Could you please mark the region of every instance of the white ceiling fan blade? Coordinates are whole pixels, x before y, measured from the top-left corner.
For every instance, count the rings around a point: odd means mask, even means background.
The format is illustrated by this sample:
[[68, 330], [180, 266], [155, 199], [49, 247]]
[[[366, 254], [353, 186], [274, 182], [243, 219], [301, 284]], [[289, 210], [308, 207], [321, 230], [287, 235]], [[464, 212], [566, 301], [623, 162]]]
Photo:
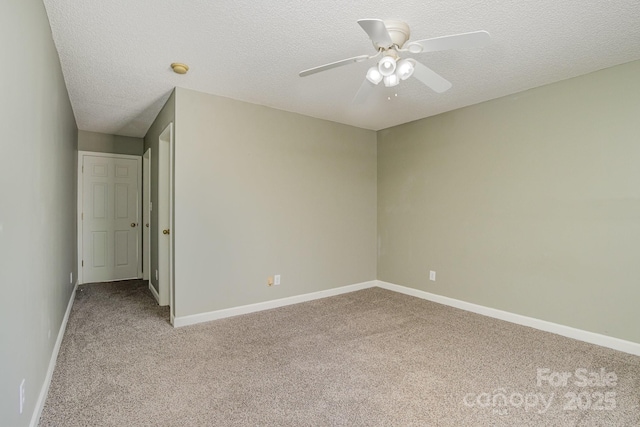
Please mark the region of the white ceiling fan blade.
[[370, 81], [366, 78], [365, 78], [353, 100], [353, 104], [360, 104], [364, 103], [371, 93], [376, 86], [375, 84]]
[[446, 91], [452, 87], [452, 84], [441, 76], [429, 68], [419, 62], [415, 61], [414, 68], [413, 76], [420, 80], [424, 84], [429, 87], [437, 93], [441, 93]]
[[368, 35], [369, 37], [376, 46], [386, 48], [392, 46], [393, 42], [385, 25], [383, 20], [377, 19], [362, 19], [357, 21], [358, 23]]
[[412, 53], [441, 51], [445, 50], [454, 49], [481, 47], [490, 43], [491, 39], [490, 34], [485, 31], [476, 31], [474, 32], [464, 33], [453, 35], [439, 37], [411, 42], [406, 46]]
[[354, 57], [334, 62], [320, 66], [308, 69], [300, 72], [298, 76], [303, 77], [313, 74], [334, 68], [357, 62], [361, 62], [369, 58], [367, 54]]

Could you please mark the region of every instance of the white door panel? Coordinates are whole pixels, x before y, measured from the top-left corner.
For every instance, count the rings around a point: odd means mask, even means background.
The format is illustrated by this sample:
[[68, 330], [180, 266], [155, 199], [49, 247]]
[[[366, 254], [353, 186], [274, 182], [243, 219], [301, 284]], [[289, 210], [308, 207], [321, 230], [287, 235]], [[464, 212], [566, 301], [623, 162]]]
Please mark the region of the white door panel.
[[150, 259], [151, 261], [150, 253], [151, 239], [150, 230], [151, 232], [150, 224], [151, 208], [150, 204], [151, 182], [151, 148], [148, 148], [143, 157], [143, 182], [144, 186], [143, 193], [143, 199], [142, 210], [143, 220], [141, 225], [141, 229], [143, 236], [142, 262], [143, 270], [143, 280], [150, 280], [152, 276], [150, 274]]
[[173, 168], [173, 124], [171, 122], [159, 136], [158, 165], [158, 231], [158, 281], [159, 305], [170, 305], [170, 318], [173, 323], [174, 308], [173, 295], [173, 240], [174, 232], [172, 228], [173, 220], [173, 178], [172, 174]]
[[139, 273], [138, 262], [140, 237], [138, 196], [139, 181], [139, 161], [131, 158], [125, 158], [82, 155], [83, 164], [82, 225], [83, 234], [82, 263], [83, 283], [137, 278]]
[[107, 234], [108, 233], [104, 232], [95, 231], [91, 233], [92, 241], [92, 249], [93, 251], [91, 259], [92, 261], [92, 267], [96, 268], [101, 267], [106, 267], [107, 263]]

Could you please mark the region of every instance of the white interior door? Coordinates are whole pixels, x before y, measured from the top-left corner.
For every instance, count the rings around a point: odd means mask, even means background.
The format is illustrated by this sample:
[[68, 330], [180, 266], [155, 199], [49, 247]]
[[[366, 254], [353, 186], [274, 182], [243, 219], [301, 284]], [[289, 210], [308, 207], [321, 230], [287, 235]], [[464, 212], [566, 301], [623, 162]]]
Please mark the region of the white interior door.
[[143, 236], [143, 250], [142, 248], [143, 258], [142, 262], [143, 268], [143, 280], [150, 280], [150, 258], [151, 260], [150, 253], [151, 242], [150, 235], [150, 227], [151, 207], [150, 203], [151, 183], [151, 148], [146, 150], [143, 156], [143, 202], [142, 206], [143, 220], [142, 232]]
[[160, 135], [159, 140], [158, 162], [159, 166], [158, 175], [158, 233], [158, 275], [159, 305], [170, 305], [170, 316], [172, 321], [174, 312], [173, 295], [173, 231], [172, 226], [173, 220], [173, 125], [171, 122]]
[[82, 283], [109, 281], [140, 277], [140, 264], [139, 257], [141, 240], [139, 222], [140, 166], [140, 159], [130, 156], [121, 157], [102, 155], [93, 155], [82, 154], [82, 211], [81, 215], [82, 227]]

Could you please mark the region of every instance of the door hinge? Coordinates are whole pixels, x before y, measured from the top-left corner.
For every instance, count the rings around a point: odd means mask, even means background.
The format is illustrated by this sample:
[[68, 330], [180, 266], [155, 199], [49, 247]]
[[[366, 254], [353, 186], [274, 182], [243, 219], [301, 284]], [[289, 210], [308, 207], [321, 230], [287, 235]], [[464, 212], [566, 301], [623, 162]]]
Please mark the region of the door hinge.
[[83, 220], [83, 213], [81, 213], [81, 220]]
[[84, 262], [82, 259], [81, 264], [82, 268], [84, 266]]

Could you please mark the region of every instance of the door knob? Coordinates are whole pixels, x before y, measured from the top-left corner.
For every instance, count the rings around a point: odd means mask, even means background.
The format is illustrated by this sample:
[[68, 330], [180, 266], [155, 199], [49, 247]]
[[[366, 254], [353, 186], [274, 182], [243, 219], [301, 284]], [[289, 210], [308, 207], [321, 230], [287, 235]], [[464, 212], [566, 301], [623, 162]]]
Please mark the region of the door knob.
[[163, 234], [167, 235], [171, 233], [170, 232], [169, 229], [165, 229], [164, 231], [163, 229]]
[[136, 225], [136, 223], [131, 223], [131, 225], [130, 223], [131, 227], [135, 227]]
[[146, 223], [145, 225], [148, 229], [149, 227], [149, 223]]

